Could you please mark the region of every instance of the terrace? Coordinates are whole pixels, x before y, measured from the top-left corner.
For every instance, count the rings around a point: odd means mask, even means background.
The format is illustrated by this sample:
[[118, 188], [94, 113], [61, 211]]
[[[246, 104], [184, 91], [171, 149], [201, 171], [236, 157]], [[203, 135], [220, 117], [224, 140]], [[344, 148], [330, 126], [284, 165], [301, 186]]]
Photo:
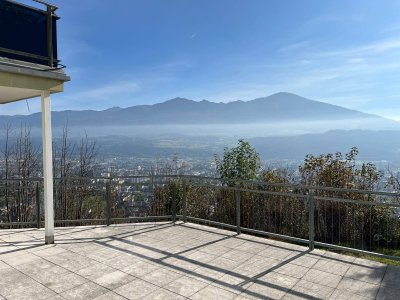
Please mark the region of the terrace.
[[400, 268], [367, 260], [320, 250], [311, 251], [306, 247], [229, 231], [190, 223], [155, 222], [145, 223], [57, 228], [56, 233], [57, 244], [43, 245], [41, 229], [18, 229], [1, 231], [0, 242], [0, 294], [2, 299], [207, 299], [390, 299], [399, 294]]
[[[39, 228], [44, 223], [40, 208], [43, 204], [42, 181], [1, 181], [1, 191], [14, 190], [16, 194], [8, 193], [9, 200], [16, 195], [26, 195], [31, 201], [21, 200], [31, 206], [32, 216], [23, 222], [0, 223], [5, 229], [0, 231], [0, 299], [80, 299], [308, 299], [394, 299], [400, 291], [400, 267], [328, 251], [329, 248], [393, 259], [399, 258], [379, 253], [372, 240], [368, 246], [367, 232], [371, 231], [374, 237], [386, 231], [396, 249], [395, 234], [382, 224], [375, 224], [373, 207], [391, 210], [399, 205], [380, 198], [392, 196], [397, 200], [398, 194], [353, 190], [351, 195], [347, 190], [315, 189], [299, 186], [247, 182], [225, 183], [219, 179], [184, 176], [133, 176], [113, 178], [83, 178], [55, 181], [55, 216], [61, 208], [60, 200], [67, 197], [61, 193], [68, 187], [69, 194], [92, 200], [82, 206], [81, 220], [74, 218], [75, 211], [64, 219], [56, 219], [55, 223], [61, 225], [55, 231], [55, 244], [44, 245], [43, 229]], [[329, 243], [321, 235], [321, 224], [326, 224], [323, 207], [328, 202], [341, 207], [341, 227], [357, 225], [360, 229], [352, 240], [345, 241], [335, 224], [331, 224], [328, 231], [336, 232]], [[126, 199], [141, 192], [141, 209], [121, 208], [121, 198]], [[284, 218], [271, 219], [264, 209], [277, 212], [273, 204], [282, 205]], [[293, 207], [300, 205], [300, 213], [295, 214], [284, 207], [286, 202]], [[305, 227], [306, 231], [285, 228], [284, 223], [300, 228]], [[398, 228], [398, 217], [394, 216], [390, 227]], [[245, 218], [251, 211], [254, 224]], [[93, 216], [93, 211], [99, 207], [104, 210]], [[256, 207], [249, 211], [246, 206], [256, 203]], [[365, 214], [363, 220], [359, 222], [361, 212]], [[90, 226], [71, 226], [71, 225], [93, 224]], [[347, 211], [354, 213], [349, 220]], [[365, 192], [370, 202], [363, 199]], [[331, 197], [321, 197], [329, 192]], [[354, 217], [355, 222], [347, 224]], [[133, 181], [137, 188], [132, 189]]]
[[[252, 299], [392, 299], [398, 297], [400, 290], [400, 268], [357, 257], [338, 254], [327, 250], [331, 249], [396, 260], [400, 243], [399, 194], [390, 193], [260, 182], [224, 181], [220, 179], [185, 176], [143, 176], [92, 178], [53, 178], [50, 94], [63, 92], [64, 82], [71, 80], [62, 70], [63, 66], [57, 56], [57, 7], [37, 0], [47, 7], [45, 11], [7, 0], [2, 0], [0, 10], [3, 19], [0, 52], [0, 104], [41, 96], [43, 141], [43, 178], [8, 178], [0, 181], [0, 228], [6, 228], [0, 231], [0, 299]], [[35, 15], [34, 22], [26, 15]]]

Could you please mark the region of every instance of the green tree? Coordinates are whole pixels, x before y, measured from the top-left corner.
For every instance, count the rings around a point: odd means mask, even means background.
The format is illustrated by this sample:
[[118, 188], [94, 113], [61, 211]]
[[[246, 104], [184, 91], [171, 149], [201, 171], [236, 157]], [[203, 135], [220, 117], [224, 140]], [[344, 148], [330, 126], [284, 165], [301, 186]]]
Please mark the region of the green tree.
[[219, 174], [221, 178], [228, 179], [232, 179], [251, 180], [256, 178], [260, 169], [261, 164], [260, 161], [260, 157], [258, 153], [250, 144], [250, 143], [242, 139], [240, 139], [237, 146], [232, 148], [225, 148], [222, 160], [217, 154], [215, 157], [216, 167]]
[[344, 155], [340, 152], [324, 154], [319, 155], [319, 156], [307, 155], [302, 166], [299, 167], [300, 176], [303, 184], [314, 186], [322, 186], [353, 189], [352, 188], [373, 190], [380, 181], [383, 175], [373, 163], [363, 163], [360, 168], [356, 163], [356, 157], [358, 154], [358, 149], [354, 146], [348, 153]]

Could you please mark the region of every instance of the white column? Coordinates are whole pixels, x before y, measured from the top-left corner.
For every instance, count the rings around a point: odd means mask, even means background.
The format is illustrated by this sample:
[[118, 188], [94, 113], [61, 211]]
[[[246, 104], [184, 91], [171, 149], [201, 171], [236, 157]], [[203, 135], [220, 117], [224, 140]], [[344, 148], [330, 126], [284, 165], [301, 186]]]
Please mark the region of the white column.
[[50, 244], [54, 243], [54, 216], [53, 183], [52, 148], [52, 130], [51, 117], [51, 105], [50, 92], [44, 90], [41, 95], [42, 123], [42, 134], [43, 156], [43, 166], [44, 188], [44, 204], [45, 226], [45, 244]]

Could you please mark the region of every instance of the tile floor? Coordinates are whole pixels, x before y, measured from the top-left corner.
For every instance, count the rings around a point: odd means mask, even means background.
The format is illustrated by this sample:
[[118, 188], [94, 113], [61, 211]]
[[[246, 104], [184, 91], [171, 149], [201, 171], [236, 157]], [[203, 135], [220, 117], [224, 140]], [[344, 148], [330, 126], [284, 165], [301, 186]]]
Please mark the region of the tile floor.
[[173, 223], [160, 222], [99, 226], [56, 228], [56, 245], [43, 245], [44, 230], [32, 229], [0, 230], [0, 299], [20, 300], [29, 299], [186, 299], [354, 299], [400, 299], [400, 268], [371, 261], [318, 250], [311, 252], [305, 247], [244, 234], [238, 236], [233, 232], [190, 223]]

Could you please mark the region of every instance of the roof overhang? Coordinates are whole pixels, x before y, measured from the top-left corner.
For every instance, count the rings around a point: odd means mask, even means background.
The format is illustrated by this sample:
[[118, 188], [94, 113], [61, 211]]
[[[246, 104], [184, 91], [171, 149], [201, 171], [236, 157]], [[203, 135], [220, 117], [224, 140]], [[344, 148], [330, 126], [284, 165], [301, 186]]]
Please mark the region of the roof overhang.
[[43, 91], [49, 91], [52, 93], [62, 92], [64, 88], [64, 82], [69, 81], [70, 77], [65, 74], [61, 69], [57, 69], [51, 68], [41, 65], [15, 60], [0, 57], [0, 104], [2, 104], [35, 97], [40, 96]]

